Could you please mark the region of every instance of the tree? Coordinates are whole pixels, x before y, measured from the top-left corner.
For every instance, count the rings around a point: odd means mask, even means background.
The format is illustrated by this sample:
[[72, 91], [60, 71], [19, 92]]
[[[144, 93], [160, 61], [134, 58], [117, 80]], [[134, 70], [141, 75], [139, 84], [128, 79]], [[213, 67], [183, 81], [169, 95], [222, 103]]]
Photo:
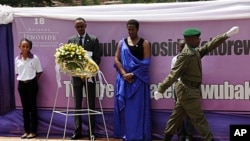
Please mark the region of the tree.
[[41, 7], [48, 6], [52, 6], [52, 4], [53, 4], [51, 0], [1, 0], [0, 4], [4, 4], [7, 5], [14, 7]]
[[59, 2], [69, 5], [74, 5], [74, 4], [73, 0], [58, 0]]
[[20, 0], [1, 0], [0, 4], [4, 5], [8, 5], [14, 7], [18, 7], [20, 2]]
[[88, 1], [86, 0], [82, 0], [81, 3], [82, 1], [82, 5], [88, 5]]
[[98, 0], [93, 0], [94, 5], [100, 5], [100, 1]]

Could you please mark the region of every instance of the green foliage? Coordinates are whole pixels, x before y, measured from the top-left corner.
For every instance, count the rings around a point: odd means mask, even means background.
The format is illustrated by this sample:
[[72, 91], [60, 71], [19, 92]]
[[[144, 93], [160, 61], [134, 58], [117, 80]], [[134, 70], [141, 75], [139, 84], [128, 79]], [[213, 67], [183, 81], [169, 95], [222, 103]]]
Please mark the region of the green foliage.
[[71, 6], [75, 5], [73, 1], [71, 0], [57, 0], [60, 2], [68, 5], [73, 5]]
[[52, 1], [50, 0], [1, 0], [0, 4], [4, 4], [14, 7], [41, 7], [48, 6], [52, 6]]
[[59, 2], [66, 3], [73, 3], [73, 1], [71, 0], [58, 0]]
[[88, 5], [88, 1], [86, 0], [82, 0], [81, 3], [82, 1], [82, 5]]
[[98, 0], [93, 0], [93, 4], [96, 5], [100, 5], [100, 1]]
[[130, 3], [131, 0], [123, 0], [124, 5], [125, 4]]
[[15, 7], [19, 6], [20, 0], [1, 0], [0, 3], [0, 4], [5, 5], [7, 5]]

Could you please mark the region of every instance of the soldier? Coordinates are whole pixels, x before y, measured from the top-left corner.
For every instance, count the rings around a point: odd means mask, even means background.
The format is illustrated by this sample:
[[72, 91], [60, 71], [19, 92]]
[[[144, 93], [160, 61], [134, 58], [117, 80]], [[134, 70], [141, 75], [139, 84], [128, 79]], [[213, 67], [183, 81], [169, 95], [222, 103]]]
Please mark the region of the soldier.
[[177, 99], [175, 106], [171, 115], [166, 125], [164, 132], [164, 141], [171, 141], [172, 136], [175, 134], [176, 130], [180, 125], [185, 117], [187, 116], [191, 119], [192, 123], [198, 132], [204, 139], [204, 141], [213, 141], [214, 139], [212, 134], [209, 128], [209, 126], [201, 107], [200, 98], [201, 92], [200, 87], [202, 80], [202, 73], [201, 58], [217, 47], [221, 44], [227, 39], [233, 35], [239, 33], [239, 27], [234, 25], [230, 30], [223, 34], [217, 36], [203, 46], [202, 47], [198, 47], [200, 43], [200, 37], [199, 39], [201, 33], [199, 29], [193, 28], [188, 28], [184, 30], [183, 35], [186, 43], [184, 48], [177, 58], [176, 62], [169, 75], [159, 85], [158, 90], [154, 92], [154, 98], [157, 100], [163, 98], [163, 94], [167, 88], [171, 86], [179, 77], [180, 81], [177, 82], [175, 88]]
[[[194, 128], [189, 117], [186, 117], [179, 128], [177, 129], [178, 141], [191, 141], [193, 140], [193, 136]], [[176, 62], [178, 56], [181, 52], [183, 49], [185, 45], [185, 41], [184, 39], [180, 39], [177, 44], [178, 55], [174, 56], [171, 62], [171, 69], [173, 68]], [[177, 100], [176, 94], [174, 89], [174, 96], [176, 102]], [[180, 81], [179, 80], [179, 77], [178, 80], [176, 82]]]

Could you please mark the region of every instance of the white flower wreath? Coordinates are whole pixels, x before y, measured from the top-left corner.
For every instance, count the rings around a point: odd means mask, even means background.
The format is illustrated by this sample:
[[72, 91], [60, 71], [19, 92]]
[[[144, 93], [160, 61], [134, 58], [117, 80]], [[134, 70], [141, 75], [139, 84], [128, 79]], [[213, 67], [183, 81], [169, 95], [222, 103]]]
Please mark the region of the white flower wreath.
[[87, 51], [83, 49], [83, 47], [76, 44], [63, 44], [61, 47], [57, 48], [55, 54], [54, 53], [56, 64], [60, 65], [59, 66], [61, 71], [64, 73], [72, 76], [89, 77], [93, 76], [99, 71], [99, 67], [98, 66], [92, 59], [88, 57], [87, 52]]

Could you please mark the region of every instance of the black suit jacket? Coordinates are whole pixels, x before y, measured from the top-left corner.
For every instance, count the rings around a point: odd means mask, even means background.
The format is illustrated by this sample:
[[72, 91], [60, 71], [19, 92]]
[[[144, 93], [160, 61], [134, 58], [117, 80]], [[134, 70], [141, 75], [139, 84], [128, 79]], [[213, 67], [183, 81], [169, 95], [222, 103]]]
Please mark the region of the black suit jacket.
[[[87, 32], [86, 35], [84, 39], [84, 43], [83, 48], [88, 51], [91, 51], [92, 53], [92, 58], [98, 66], [100, 64], [101, 60], [101, 55], [102, 51], [100, 47], [98, 38], [96, 36], [88, 34]], [[68, 43], [72, 43], [79, 44], [79, 40], [80, 40], [78, 35], [73, 35], [75, 36], [71, 36], [68, 40]], [[77, 77], [73, 77], [73, 85], [80, 85], [82, 82], [81, 78]]]

